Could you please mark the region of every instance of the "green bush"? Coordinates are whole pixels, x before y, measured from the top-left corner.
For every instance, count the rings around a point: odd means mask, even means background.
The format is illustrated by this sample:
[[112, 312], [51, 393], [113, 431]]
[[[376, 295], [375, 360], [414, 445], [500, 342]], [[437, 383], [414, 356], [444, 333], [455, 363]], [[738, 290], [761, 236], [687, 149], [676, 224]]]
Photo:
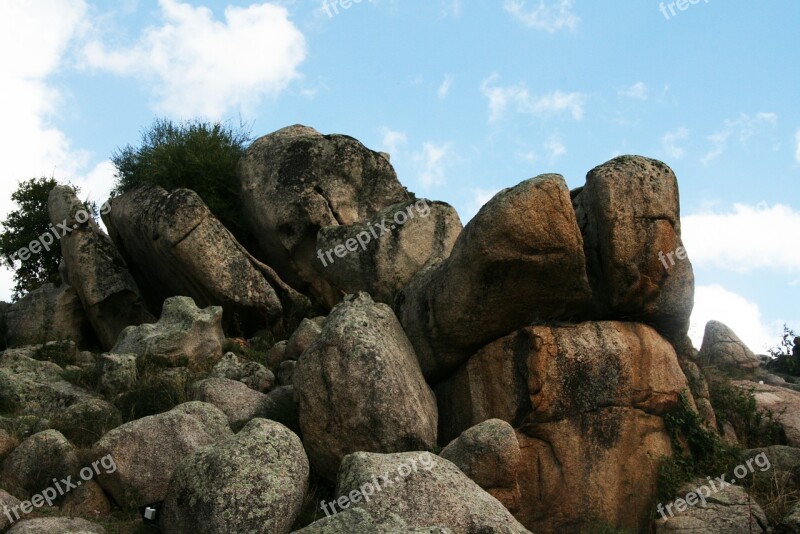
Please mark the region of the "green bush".
[[252, 235], [243, 223], [241, 215], [240, 188], [236, 169], [240, 158], [250, 140], [250, 133], [242, 125], [235, 129], [218, 122], [187, 121], [176, 124], [167, 119], [156, 119], [152, 125], [142, 133], [140, 146], [136, 147], [129, 145], [115, 151], [111, 158], [117, 169], [115, 188], [111, 195], [118, 195], [142, 185], [157, 185], [169, 191], [185, 187], [196, 192], [220, 221], [244, 244], [252, 243]]

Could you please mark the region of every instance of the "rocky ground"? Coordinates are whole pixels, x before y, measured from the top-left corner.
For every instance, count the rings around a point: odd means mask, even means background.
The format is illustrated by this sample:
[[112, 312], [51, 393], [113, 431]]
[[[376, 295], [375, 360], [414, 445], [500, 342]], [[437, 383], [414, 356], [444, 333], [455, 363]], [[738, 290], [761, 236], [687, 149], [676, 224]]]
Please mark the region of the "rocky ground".
[[[255, 140], [240, 164], [242, 214], [258, 243], [245, 249], [192, 191], [143, 187], [111, 200], [104, 231], [92, 220], [80, 224], [74, 215], [83, 206], [69, 187], [56, 187], [49, 197], [50, 219], [75, 227], [61, 240], [63, 285], [47, 285], [2, 310], [8, 346], [0, 360], [0, 532], [330, 533], [717, 532], [800, 532], [800, 387], [764, 370], [761, 361], [722, 323], [710, 322], [699, 352], [686, 337], [694, 290], [693, 266], [685, 255], [668, 265], [659, 258], [682, 248], [677, 178], [664, 163], [641, 157], [621, 156], [589, 171], [584, 187], [570, 191], [561, 175], [540, 175], [496, 194], [464, 228], [451, 205], [414, 196], [400, 184], [386, 155], [371, 151], [352, 138], [295, 125]], [[664, 461], [697, 441], [693, 432], [673, 433], [675, 413], [682, 409], [700, 428], [733, 446], [751, 467], [746, 483], [722, 487], [694, 506], [679, 500], [723, 473], [710, 471], [678, 488], [671, 503], [658, 501]], [[708, 373], [722, 371], [731, 388], [750, 392], [758, 408], [770, 409], [780, 436], [773, 445], [752, 450], [734, 421], [718, 420]], [[768, 457], [769, 470], [751, 462]]]

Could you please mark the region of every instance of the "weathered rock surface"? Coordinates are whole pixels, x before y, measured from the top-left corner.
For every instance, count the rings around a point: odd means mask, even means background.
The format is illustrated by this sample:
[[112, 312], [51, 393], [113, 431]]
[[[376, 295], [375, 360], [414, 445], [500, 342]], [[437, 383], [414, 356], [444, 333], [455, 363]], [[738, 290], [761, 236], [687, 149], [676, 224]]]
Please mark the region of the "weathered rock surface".
[[178, 189], [170, 193], [158, 186], [144, 186], [110, 200], [111, 210], [103, 217], [111, 238], [127, 261], [133, 275], [146, 295], [151, 311], [156, 312], [166, 298], [182, 295], [192, 297], [201, 308], [217, 304], [225, 310], [226, 321], [248, 331], [255, 331], [266, 327], [282, 330], [284, 316], [295, 319], [303, 313], [309, 304], [305, 298], [287, 285], [268, 267], [253, 258], [211, 212], [201, 198], [190, 189]]
[[299, 435], [301, 434], [299, 419], [298, 408], [295, 398], [295, 394], [294, 387], [290, 385], [278, 387], [269, 392], [264, 402], [261, 417], [281, 423]]
[[210, 378], [195, 383], [192, 388], [193, 400], [205, 402], [212, 404], [221, 410], [227, 416], [229, 424], [234, 431], [238, 431], [250, 420], [263, 415], [264, 407], [267, 398], [265, 394], [249, 388], [241, 382], [222, 378]]
[[10, 305], [6, 313], [6, 319], [8, 330], [8, 346], [17, 346], [43, 344], [50, 341], [71, 340], [82, 347], [94, 340], [94, 333], [75, 289], [67, 285], [57, 288], [48, 282]]
[[81, 518], [53, 517], [51, 518], [36, 518], [23, 521], [16, 524], [7, 534], [106, 534], [107, 531], [100, 525]]
[[734, 381], [732, 384], [746, 391], [752, 391], [755, 399], [757, 408], [772, 411], [782, 426], [787, 438], [787, 444], [792, 447], [800, 447], [800, 393], [786, 388], [745, 381]]
[[400, 320], [414, 346], [426, 378], [433, 381], [440, 380], [488, 342], [535, 322], [570, 317], [582, 312], [591, 297], [583, 253], [583, 244], [564, 179], [558, 175], [542, 175], [500, 192], [481, 209], [460, 234], [448, 259], [417, 274], [400, 294], [395, 305]]
[[[0, 507], [3, 511], [12, 509], [20, 505], [21, 501], [4, 490], [0, 489]], [[12, 519], [16, 521], [16, 518], [13, 511], [10, 511], [10, 515], [11, 519], [5, 513], [0, 514], [0, 532], [2, 532], [12, 524]]]
[[111, 397], [130, 390], [135, 384], [138, 377], [137, 362], [137, 358], [135, 354], [103, 354], [98, 359], [97, 364], [99, 373], [98, 388], [102, 393]]
[[337, 225], [347, 225], [366, 220], [385, 207], [406, 200], [408, 196], [388, 160], [378, 153], [368, 149], [355, 139], [342, 135], [323, 135], [312, 128], [296, 125], [279, 130], [254, 141], [240, 160], [239, 173], [241, 182], [243, 209], [267, 263], [274, 267], [283, 279], [299, 290], [308, 290], [330, 306], [340, 300], [339, 293], [315, 272], [317, 232], [322, 228]]
[[395, 514], [390, 514], [378, 519], [374, 518], [364, 508], [352, 508], [336, 514], [321, 519], [302, 529], [294, 532], [298, 534], [339, 534], [343, 532], [350, 534], [394, 534], [398, 533], [431, 534], [453, 534], [449, 528], [441, 527], [409, 527], [407, 523]]
[[146, 355], [163, 361], [173, 366], [209, 367], [217, 362], [222, 356], [222, 345], [225, 338], [221, 323], [223, 311], [221, 307], [213, 306], [200, 310], [190, 297], [171, 297], [164, 302], [162, 314], [157, 323], [129, 327], [123, 331], [111, 352], [117, 354], [135, 354], [141, 356]]
[[288, 360], [297, 360], [305, 350], [313, 344], [319, 336], [325, 321], [325, 317], [317, 317], [313, 319], [303, 319], [296, 330], [292, 334], [286, 342], [283, 354], [278, 359], [277, 355], [280, 349], [276, 348], [276, 355], [275, 360], [281, 359], [276, 365]]
[[[696, 499], [697, 505], [689, 506], [684, 501], [680, 507], [686, 510], [682, 512], [674, 506], [676, 502], [665, 504], [664, 514], [656, 523], [655, 533], [670, 532], [693, 532], [715, 534], [747, 534], [767, 532], [769, 523], [759, 504], [749, 497], [743, 487], [730, 485], [712, 493], [706, 500], [705, 505]], [[703, 485], [708, 486], [708, 481], [704, 479], [697, 479], [680, 487], [677, 497], [685, 500], [687, 495]], [[671, 510], [675, 516], [670, 515]], [[667, 509], [668, 504], [671, 508]]]
[[620, 156], [589, 171], [584, 186], [573, 193], [573, 203], [583, 238], [587, 268], [592, 289], [594, 314], [598, 318], [623, 318], [651, 324], [670, 341], [686, 335], [693, 305], [694, 279], [692, 267], [688, 257], [667, 256], [682, 247], [679, 198], [677, 180], [672, 170], [662, 162], [638, 156]]
[[76, 448], [60, 433], [54, 430], [47, 430], [28, 437], [5, 459], [0, 470], [0, 484], [18, 498], [26, 499], [52, 485], [52, 478], [61, 480], [69, 476], [77, 476], [80, 466]]
[[60, 240], [61, 249], [69, 279], [69, 285], [75, 288], [90, 322], [102, 346], [107, 350], [113, 346], [119, 334], [125, 327], [156, 321], [146, 309], [138, 287], [123, 259], [107, 236], [87, 213], [85, 207], [76, 196], [73, 189], [67, 186], [57, 186], [50, 193], [48, 201], [49, 216], [54, 228], [64, 224], [69, 231], [59, 229], [60, 234], [66, 232]]
[[349, 225], [328, 226], [321, 229], [318, 234], [315, 266], [317, 273], [343, 294], [352, 294], [362, 291], [368, 292], [376, 302], [392, 304], [395, 296], [417, 272], [427, 265], [444, 260], [449, 256], [455, 242], [462, 229], [462, 224], [454, 208], [446, 203], [419, 199], [392, 205], [382, 210], [368, 220]]
[[800, 503], [797, 503], [790, 512], [781, 522], [775, 531], [781, 534], [792, 534], [800, 532]]
[[224, 378], [241, 382], [251, 389], [261, 392], [267, 392], [275, 386], [276, 378], [272, 371], [257, 362], [240, 359], [233, 353], [227, 353], [223, 357], [214, 367], [210, 374], [210, 378]]
[[382, 454], [358, 452], [347, 456], [343, 461], [337, 479], [336, 496], [347, 496], [354, 491], [363, 492], [366, 485], [377, 481], [382, 486], [380, 491], [375, 490], [369, 501], [357, 504], [375, 518], [388, 518], [392, 514], [399, 516], [410, 528], [445, 527], [455, 534], [466, 534], [479, 532], [494, 533], [529, 533], [500, 503], [466, 476], [451, 462], [426, 452], [413, 452], [390, 454]]
[[355, 296], [349, 296], [331, 312], [319, 337], [302, 355], [296, 365], [293, 379], [304, 443], [312, 464], [323, 477], [333, 480], [343, 456], [356, 451], [393, 452], [431, 449], [436, 443], [437, 410], [435, 397], [423, 378], [412, 347], [390, 307], [383, 304], [376, 304], [365, 292]]
[[519, 508], [520, 492], [517, 478], [521, 457], [520, 446], [514, 430], [508, 422], [497, 419], [490, 419], [465, 431], [440, 452], [440, 456], [452, 462], [467, 476], [499, 501], [513, 514]]
[[[671, 455], [671, 444], [661, 416], [678, 405], [680, 393], [688, 388], [673, 347], [650, 326], [635, 323], [589, 322], [560, 327], [528, 327], [484, 347], [450, 379], [437, 387], [440, 415], [440, 439], [446, 440], [487, 419], [500, 418], [516, 428], [522, 456], [518, 478], [521, 493], [520, 510], [515, 516], [532, 531], [555, 531], [588, 528], [592, 517], [634, 530], [644, 527], [652, 507], [660, 457]], [[587, 502], [593, 507], [587, 514]]]
[[35, 352], [36, 346], [17, 349], [10, 349], [0, 354], [0, 407], [4, 412], [15, 413], [19, 416], [28, 415], [46, 419], [45, 426], [52, 426], [74, 439], [81, 437], [90, 441], [121, 422], [120, 414], [113, 405], [66, 381], [62, 377], [63, 370], [53, 362], [36, 360], [30, 357]]
[[177, 466], [187, 455], [232, 435], [225, 414], [213, 405], [199, 402], [190, 402], [181, 405], [168, 412], [136, 420], [114, 429], [101, 438], [94, 447], [93, 456], [100, 458], [110, 454], [118, 468], [112, 473], [100, 472], [96, 479], [121, 507], [137, 507], [164, 500], [169, 482]]
[[746, 369], [754, 369], [760, 366], [760, 360], [740, 339], [732, 330], [723, 323], [711, 320], [706, 324], [702, 344], [698, 355], [700, 362], [704, 365], [713, 365]]
[[109, 500], [102, 488], [95, 480], [82, 481], [80, 486], [66, 494], [64, 498], [64, 502], [61, 508], [64, 512], [95, 517], [105, 515], [110, 513], [112, 508]]
[[185, 458], [177, 468], [168, 489], [162, 513], [161, 526], [165, 533], [203, 532], [208, 534], [239, 532], [278, 534], [288, 533], [299, 513], [308, 487], [309, 465], [300, 438], [282, 425], [261, 418], [252, 421], [235, 436]]

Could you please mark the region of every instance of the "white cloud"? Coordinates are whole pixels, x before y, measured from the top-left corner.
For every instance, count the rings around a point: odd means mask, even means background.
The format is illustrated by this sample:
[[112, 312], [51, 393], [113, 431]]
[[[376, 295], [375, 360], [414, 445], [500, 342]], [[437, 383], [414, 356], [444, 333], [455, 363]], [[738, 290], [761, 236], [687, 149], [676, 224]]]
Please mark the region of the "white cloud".
[[509, 107], [513, 107], [514, 111], [540, 117], [566, 111], [570, 113], [575, 120], [582, 120], [586, 95], [577, 92], [567, 93], [558, 90], [542, 96], [532, 96], [524, 84], [509, 86], [494, 85], [499, 75], [493, 74], [481, 83], [481, 92], [489, 99], [490, 122], [497, 122]]
[[127, 49], [109, 50], [104, 43], [95, 41], [87, 45], [85, 51], [86, 64], [91, 67], [112, 72], [118, 75], [139, 78], [151, 83], [158, 110], [171, 116], [186, 118], [197, 116], [219, 118], [232, 108], [243, 109], [246, 113], [266, 95], [277, 95], [299, 76], [297, 69], [306, 57], [306, 43], [303, 35], [290, 20], [286, 7], [268, 3], [254, 4], [247, 7], [228, 6], [224, 12], [224, 22], [215, 20], [211, 9], [174, 0], [159, 0], [162, 20], [161, 25], [146, 28], [135, 45]]
[[718, 284], [708, 286], [697, 286], [695, 292], [695, 303], [690, 322], [689, 335], [694, 345], [699, 349], [701, 345], [705, 326], [709, 320], [721, 321], [733, 330], [746, 345], [757, 354], [765, 353], [766, 349], [776, 344], [780, 336], [781, 328], [773, 328], [763, 323], [760, 310], [757, 304], [749, 301], [744, 297], [728, 290]]
[[739, 273], [745, 273], [757, 269], [773, 269], [789, 273], [800, 272], [800, 248], [793, 245], [800, 232], [800, 211], [794, 211], [791, 207], [778, 204], [770, 207], [764, 204], [754, 206], [735, 204], [732, 211], [724, 212], [709, 211], [682, 217], [682, 237], [691, 260], [695, 265], [723, 269]]
[[420, 183], [423, 188], [428, 189], [436, 185], [443, 185], [446, 180], [445, 173], [446, 169], [452, 158], [451, 143], [446, 143], [438, 145], [427, 141], [420, 152], [414, 154], [413, 158], [417, 168]]
[[640, 81], [627, 88], [620, 89], [618, 92], [618, 96], [644, 101], [648, 99], [649, 91], [647, 85], [643, 82]]
[[3, 177], [0, 188], [0, 213], [6, 213], [12, 206], [9, 196], [19, 181], [41, 176], [72, 177], [81, 169], [88, 157], [88, 153], [75, 151], [66, 135], [53, 124], [63, 100], [61, 93], [48, 82], [48, 78], [59, 70], [71, 43], [84, 27], [87, 8], [85, 2], [70, 0], [45, 0], [33, 2], [18, 0], [6, 0], [0, 6], [0, 70], [3, 74], [0, 114], [7, 126], [0, 130], [0, 146], [4, 147], [3, 155], [0, 159], [0, 173]]
[[796, 150], [795, 157], [797, 162], [800, 162], [800, 130], [799, 128], [795, 135], [796, 146]]
[[396, 155], [399, 150], [399, 148], [407, 143], [407, 135], [403, 132], [393, 131], [385, 127], [382, 128], [383, 134], [382, 145], [385, 150], [392, 155]]
[[682, 159], [685, 155], [685, 149], [677, 145], [681, 142], [688, 140], [689, 134], [688, 128], [680, 127], [675, 131], [666, 133], [662, 138], [662, 149], [668, 157], [675, 159]]
[[445, 99], [448, 95], [451, 88], [454, 80], [453, 76], [448, 74], [445, 77], [442, 83], [439, 87], [437, 91], [437, 95], [439, 99]]
[[567, 150], [560, 135], [558, 133], [554, 133], [545, 141], [544, 146], [545, 150], [549, 153], [550, 159], [552, 162], [557, 158], [566, 154]]
[[574, 0], [532, 0], [529, 7], [529, 0], [505, 0], [503, 8], [523, 24], [536, 29], [550, 33], [554, 33], [563, 29], [575, 30], [580, 19], [573, 11]]
[[705, 165], [722, 155], [727, 148], [729, 139], [733, 137], [739, 141], [742, 146], [745, 146], [749, 140], [767, 125], [772, 126], [776, 126], [778, 117], [775, 113], [760, 112], [753, 116], [742, 113], [735, 119], [725, 119], [722, 129], [707, 137], [712, 145], [711, 149], [701, 158], [701, 162]]

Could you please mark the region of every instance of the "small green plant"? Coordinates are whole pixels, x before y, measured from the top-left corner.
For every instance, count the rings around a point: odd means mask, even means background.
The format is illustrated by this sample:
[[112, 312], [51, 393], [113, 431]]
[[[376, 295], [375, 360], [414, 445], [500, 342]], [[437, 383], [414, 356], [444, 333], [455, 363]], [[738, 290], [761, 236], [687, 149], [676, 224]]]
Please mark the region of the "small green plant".
[[672, 440], [673, 456], [662, 460], [659, 470], [658, 483], [658, 502], [667, 502], [673, 499], [681, 485], [697, 477], [704, 477], [711, 473], [724, 473], [738, 464], [739, 450], [724, 443], [716, 433], [706, 427], [699, 415], [693, 408], [689, 399], [689, 395], [686, 391], [681, 393], [679, 406], [664, 417], [666, 427]]
[[47, 343], [36, 349], [31, 355], [32, 358], [41, 361], [49, 361], [55, 363], [63, 368], [69, 365], [74, 365], [76, 362], [76, 348], [73, 342], [66, 340]]
[[786, 437], [783, 428], [778, 419], [780, 414], [776, 414], [770, 410], [759, 409], [756, 403], [753, 388], [745, 390], [732, 384], [727, 378], [711, 369], [706, 369], [706, 373], [711, 401], [720, 429], [725, 422], [732, 426], [743, 448], [751, 448], [781, 444], [786, 444]]
[[111, 194], [118, 195], [142, 185], [155, 185], [170, 191], [180, 188], [187, 188], [196, 192], [220, 221], [245, 247], [254, 240], [241, 215], [240, 189], [237, 171], [238, 162], [250, 139], [250, 133], [242, 124], [236, 129], [219, 122], [190, 121], [175, 123], [167, 119], [156, 119], [151, 126], [142, 133], [140, 146], [136, 147], [129, 145], [115, 151], [111, 158], [117, 169], [115, 190]]

